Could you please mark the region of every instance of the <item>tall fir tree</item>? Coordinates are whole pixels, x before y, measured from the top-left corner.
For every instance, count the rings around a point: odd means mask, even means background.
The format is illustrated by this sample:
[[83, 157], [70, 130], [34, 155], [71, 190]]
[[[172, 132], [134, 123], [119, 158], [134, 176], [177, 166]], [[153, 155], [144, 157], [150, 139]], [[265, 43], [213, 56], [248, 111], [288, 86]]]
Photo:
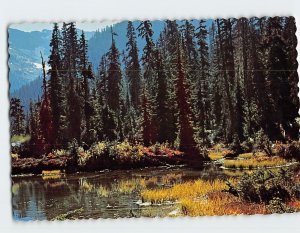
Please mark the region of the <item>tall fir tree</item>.
[[66, 137], [65, 133], [66, 125], [65, 119], [66, 115], [65, 107], [66, 101], [66, 97], [63, 91], [64, 87], [62, 77], [63, 73], [62, 69], [63, 69], [62, 65], [61, 50], [62, 49], [61, 40], [62, 40], [60, 31], [57, 23], [54, 23], [54, 25], [52, 33], [52, 37], [50, 43], [50, 54], [48, 63], [50, 67], [48, 74], [50, 76], [49, 81], [49, 95], [51, 106], [52, 111], [53, 129], [53, 134], [54, 140], [53, 142], [56, 147], [66, 146]]
[[51, 104], [49, 96], [48, 87], [48, 83], [46, 77], [45, 62], [41, 53], [42, 66], [43, 74], [43, 92], [41, 104], [39, 111], [40, 124], [40, 128], [44, 143], [44, 148], [45, 152], [47, 152], [51, 150], [54, 146], [55, 139], [53, 133], [53, 122], [52, 115], [53, 117], [52, 111]]
[[188, 88], [184, 66], [182, 55], [182, 46], [178, 40], [177, 65], [177, 71], [176, 90], [176, 97], [178, 108], [178, 126], [179, 130], [178, 135], [179, 145], [179, 149], [185, 152], [190, 153], [194, 153], [196, 147], [196, 143], [194, 137], [194, 133], [191, 116], [192, 113], [190, 103], [190, 98], [188, 92]]
[[211, 123], [209, 119], [211, 118], [210, 114], [209, 87], [208, 89], [209, 75], [209, 56], [208, 45], [207, 41], [208, 33], [205, 25], [206, 21], [204, 20], [200, 20], [198, 30], [195, 35], [197, 39], [198, 51], [199, 62], [198, 78], [196, 81], [197, 85], [196, 90], [196, 106], [198, 110], [197, 114], [198, 116], [196, 119], [198, 123], [199, 131], [199, 135], [203, 142], [207, 140], [206, 130], [211, 129]]
[[[147, 105], [147, 112], [148, 112], [147, 117], [150, 119], [142, 119], [145, 125], [148, 120], [151, 122], [151, 136], [150, 142], [154, 143], [158, 140], [157, 111], [157, 91], [156, 93], [157, 87], [157, 75], [155, 69], [155, 45], [152, 37], [153, 37], [152, 23], [148, 20], [141, 22], [137, 29], [139, 32], [139, 36], [145, 39], [146, 43], [143, 49], [142, 63], [143, 65], [143, 95], [144, 100], [147, 104], [146, 106], [144, 103], [144, 109]], [[143, 127], [144, 131], [147, 128]]]
[[84, 139], [85, 143], [87, 143], [91, 144], [92, 142], [90, 133], [94, 133], [89, 130], [91, 130], [90, 119], [94, 113], [94, 110], [91, 101], [89, 81], [90, 80], [94, 79], [94, 75], [92, 71], [92, 67], [90, 63], [88, 61], [88, 55], [87, 57], [88, 50], [87, 41], [86, 41], [84, 32], [82, 31], [79, 41], [79, 67], [81, 75], [81, 82], [80, 91], [81, 97], [83, 104], [82, 103], [83, 109], [83, 120], [82, 127], [83, 129], [82, 136]]
[[122, 78], [121, 67], [119, 59], [120, 59], [120, 55], [119, 51], [116, 46], [114, 37], [115, 33], [112, 31], [111, 47], [109, 53], [109, 65], [108, 69], [107, 86], [107, 97], [108, 107], [112, 110], [118, 113], [120, 109], [121, 95], [121, 84]]
[[127, 54], [126, 59], [126, 74], [128, 79], [129, 85], [129, 90], [131, 103], [135, 110], [137, 110], [140, 104], [140, 100], [141, 94], [140, 95], [141, 85], [141, 70], [139, 62], [138, 54], [138, 50], [137, 46], [135, 29], [132, 22], [128, 20], [127, 33], [127, 38], [128, 40], [126, 44], [126, 50]]

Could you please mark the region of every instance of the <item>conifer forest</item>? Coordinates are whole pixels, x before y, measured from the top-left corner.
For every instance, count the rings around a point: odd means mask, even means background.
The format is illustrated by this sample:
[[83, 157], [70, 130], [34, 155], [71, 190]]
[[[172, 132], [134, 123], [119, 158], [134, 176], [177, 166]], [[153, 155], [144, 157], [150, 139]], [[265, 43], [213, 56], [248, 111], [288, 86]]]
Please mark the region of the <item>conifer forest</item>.
[[[299, 102], [296, 24], [294, 17], [255, 17], [206, 20], [159, 20], [160, 30], [151, 20], [123, 22], [126, 34], [121, 35], [115, 24], [95, 33], [106, 33], [108, 49], [98, 55], [90, 49], [91, 44], [84, 30], [78, 29], [75, 22], [53, 23], [49, 40], [49, 57], [40, 52], [40, 96], [25, 103], [21, 97], [10, 96], [11, 153], [13, 184], [13, 213], [16, 220], [22, 218], [57, 220], [93, 217], [97, 218], [173, 216], [192, 216], [283, 213], [300, 211], [300, 179]], [[31, 207], [19, 203], [32, 194], [20, 194], [19, 190], [26, 189], [27, 185], [40, 191], [35, 201], [42, 200], [44, 212], [33, 211], [30, 217], [26, 211]], [[53, 199], [68, 195], [64, 209], [46, 207], [48, 194], [56, 195]], [[21, 180], [20, 174], [30, 174], [32, 179]], [[125, 37], [124, 46], [118, 45], [118, 38]], [[82, 201], [71, 202], [72, 194]], [[62, 192], [64, 185], [70, 187], [70, 191]], [[97, 58], [97, 65], [90, 55]], [[98, 47], [103, 46], [99, 40]], [[56, 194], [50, 190], [57, 190]]]

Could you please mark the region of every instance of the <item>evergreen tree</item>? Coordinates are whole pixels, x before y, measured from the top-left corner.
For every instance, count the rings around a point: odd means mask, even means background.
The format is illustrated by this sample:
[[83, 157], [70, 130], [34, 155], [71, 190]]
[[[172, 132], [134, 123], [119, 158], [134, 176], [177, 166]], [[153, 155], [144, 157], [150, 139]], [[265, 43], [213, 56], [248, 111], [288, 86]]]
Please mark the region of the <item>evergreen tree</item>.
[[62, 71], [61, 46], [61, 36], [58, 25], [57, 23], [54, 23], [54, 27], [52, 33], [52, 37], [50, 43], [51, 52], [50, 54], [48, 63], [50, 66], [48, 73], [50, 77], [49, 80], [49, 95], [51, 106], [52, 111], [53, 129], [54, 145], [57, 146], [61, 145], [66, 146], [66, 139], [65, 130], [66, 126], [65, 117], [66, 116], [65, 107], [66, 102], [65, 97], [63, 90], [64, 89], [62, 77], [63, 72]]
[[29, 130], [31, 138], [29, 143], [30, 145], [30, 150], [33, 156], [39, 157], [42, 156], [45, 151], [44, 148], [44, 139], [41, 132], [39, 111], [38, 110], [40, 107], [40, 101], [39, 101], [35, 104], [34, 105], [31, 101], [30, 103], [29, 116]]
[[209, 68], [209, 57], [207, 39], [208, 33], [205, 25], [206, 21], [200, 19], [198, 31], [195, 35], [197, 39], [199, 59], [199, 69], [197, 82], [196, 95], [197, 96], [196, 101], [196, 106], [198, 110], [197, 114], [198, 114], [197, 120], [200, 131], [200, 137], [203, 141], [207, 141], [207, 136], [205, 132], [206, 129], [211, 128], [209, 119], [211, 118], [210, 113], [209, 88], [208, 90]]
[[157, 50], [156, 60], [157, 82], [157, 101], [156, 99], [157, 107], [157, 119], [156, 117], [157, 122], [158, 132], [158, 142], [162, 143], [163, 142], [170, 141], [172, 137], [169, 135], [168, 108], [167, 109], [168, 101], [167, 82], [167, 78], [165, 70], [164, 61], [163, 63], [162, 57], [159, 50]]
[[155, 132], [154, 130], [151, 116], [149, 103], [148, 96], [145, 89], [143, 89], [142, 100], [142, 136], [143, 144], [146, 146], [148, 146], [155, 142], [153, 140]]
[[234, 103], [233, 96], [234, 90], [233, 88], [235, 84], [235, 72], [233, 52], [232, 35], [232, 24], [231, 19], [226, 20], [224, 19], [216, 19], [218, 35], [219, 53], [220, 70], [221, 72], [222, 82], [224, 85], [224, 101], [225, 107], [223, 108], [224, 114], [224, 119], [226, 119], [225, 132], [225, 137], [227, 142], [231, 142], [233, 139], [233, 137], [236, 133], [237, 128], [235, 116]]
[[81, 135], [82, 127], [81, 129], [82, 113], [82, 109], [80, 106], [80, 101], [79, 92], [80, 94], [79, 85], [79, 74], [80, 70], [79, 65], [79, 48], [75, 23], [72, 22], [67, 24], [63, 24], [62, 32], [63, 38], [62, 66], [64, 81], [65, 86], [67, 87], [66, 102], [66, 117], [67, 133], [68, 142], [71, 142], [75, 139], [80, 145], [81, 141]]
[[287, 99], [285, 103], [284, 114], [285, 112], [284, 127], [288, 137], [292, 139], [297, 139], [299, 136], [299, 126], [296, 122], [296, 120], [299, 116], [298, 110], [299, 110], [298, 84], [298, 79], [299, 81], [297, 70], [298, 65], [297, 62], [297, 53], [296, 48], [297, 44], [296, 29], [295, 17], [287, 17], [285, 21], [284, 30], [284, 40], [286, 48], [287, 58], [287, 72], [289, 87]]
[[121, 84], [122, 78], [121, 67], [119, 59], [120, 54], [116, 46], [114, 38], [115, 33], [112, 32], [112, 44], [109, 53], [109, 64], [107, 82], [107, 99], [108, 107], [112, 110], [119, 114], [120, 109], [121, 95]]
[[21, 104], [21, 100], [17, 98], [11, 98], [10, 101], [10, 114], [11, 130], [11, 134], [14, 135], [21, 135], [25, 133], [25, 119], [24, 108]]
[[85, 142], [91, 142], [90, 137], [90, 133], [91, 128], [90, 123], [90, 119], [94, 113], [94, 110], [92, 105], [90, 101], [90, 97], [89, 80], [94, 78], [91, 65], [88, 61], [87, 52], [88, 52], [88, 48], [84, 33], [83, 30], [79, 41], [79, 66], [81, 73], [82, 85], [81, 90], [82, 88], [81, 95], [83, 104], [83, 122], [82, 129], [83, 127], [82, 137], [86, 138], [85, 139]]
[[221, 71], [220, 52], [220, 47], [218, 41], [216, 27], [214, 21], [210, 29], [210, 34], [209, 32], [210, 40], [210, 55], [209, 59], [210, 63], [209, 69], [209, 73], [212, 79], [210, 88], [211, 96], [211, 102], [212, 106], [211, 109], [212, 135], [212, 139], [214, 142], [219, 141], [224, 141], [224, 134], [223, 129], [225, 128], [223, 124], [224, 124], [223, 117], [224, 119], [224, 108], [222, 95], [223, 89], [223, 85], [221, 75]]
[[[89, 61], [87, 42], [83, 31], [78, 39], [75, 23], [63, 23], [61, 31], [55, 22], [50, 43], [49, 69], [47, 77], [45, 63], [42, 56], [43, 79], [42, 96], [36, 103], [30, 103], [29, 113], [26, 118], [20, 99], [12, 98], [10, 109], [11, 130], [14, 135], [30, 133], [30, 149], [37, 157], [55, 148], [66, 148], [67, 144], [89, 146], [98, 141], [128, 140], [132, 142], [142, 141], [146, 146], [159, 142], [179, 145], [179, 149], [191, 156], [199, 154], [198, 146], [208, 146], [212, 143], [224, 142], [231, 145], [238, 152], [243, 141], [257, 140], [258, 132], [265, 134], [273, 141], [295, 139], [299, 137], [298, 113], [299, 109], [296, 40], [295, 18], [291, 17], [268, 17], [262, 18], [218, 19], [212, 22], [208, 33], [207, 26], [211, 21], [198, 20], [199, 27], [195, 28], [195, 21], [186, 20], [181, 22], [167, 20], [156, 41], [150, 20], [142, 21], [137, 28], [138, 34], [145, 42], [140, 61], [136, 32], [132, 22], [128, 21], [126, 50], [120, 55], [115, 39], [116, 34], [112, 31], [111, 48], [101, 58], [95, 78]], [[74, 148], [74, 165], [77, 160]]]
[[[156, 142], [158, 137], [157, 126], [157, 91], [156, 93], [157, 87], [157, 75], [155, 69], [155, 46], [152, 38], [153, 34], [152, 26], [151, 22], [147, 20], [148, 21], [142, 21], [138, 27], [139, 36], [145, 39], [146, 43], [143, 49], [142, 63], [143, 65], [143, 88], [145, 89], [143, 93], [144, 109], [147, 105], [147, 110], [143, 110], [146, 115], [144, 113], [143, 117], [147, 116], [147, 119], [143, 118], [144, 123], [143, 125], [149, 124], [144, 121], [151, 121], [151, 134], [143, 133], [151, 136], [151, 138], [145, 141], [151, 141], [152, 143]], [[147, 127], [143, 127], [143, 130], [147, 129]]]
[[44, 142], [44, 148], [45, 152], [49, 151], [53, 148], [55, 139], [54, 140], [53, 133], [53, 125], [51, 104], [50, 101], [48, 89], [48, 84], [46, 79], [46, 75], [45, 64], [42, 54], [41, 55], [42, 62], [43, 78], [43, 92], [41, 104], [39, 111], [40, 125], [39, 125], [42, 136], [42, 138]]
[[189, 100], [188, 87], [182, 57], [182, 49], [180, 44], [178, 42], [178, 47], [177, 70], [178, 74], [176, 82], [176, 96], [178, 108], [178, 124], [179, 130], [178, 134], [179, 144], [179, 149], [186, 152], [194, 152], [196, 145], [194, 138], [194, 132], [191, 120], [191, 115], [192, 113]]
[[126, 74], [128, 78], [129, 85], [130, 99], [135, 110], [137, 110], [140, 103], [140, 99], [141, 79], [141, 72], [138, 55], [138, 51], [136, 39], [136, 35], [135, 30], [131, 21], [128, 21], [127, 32], [127, 36], [128, 40], [126, 44], [126, 49], [127, 53], [126, 60]]
[[285, 50], [285, 45], [284, 40], [282, 34], [283, 27], [283, 23], [279, 17], [275, 17], [273, 18], [269, 18], [267, 22], [267, 33], [268, 39], [267, 43], [269, 44], [268, 48], [268, 52], [267, 75], [266, 73], [267, 81], [267, 88], [271, 91], [268, 97], [272, 106], [269, 119], [269, 125], [267, 133], [272, 140], [279, 139], [283, 139], [285, 136], [285, 129], [286, 131], [285, 122], [286, 118], [285, 113], [289, 112], [285, 108], [289, 102], [290, 89], [287, 72], [288, 68], [287, 59], [287, 54]]

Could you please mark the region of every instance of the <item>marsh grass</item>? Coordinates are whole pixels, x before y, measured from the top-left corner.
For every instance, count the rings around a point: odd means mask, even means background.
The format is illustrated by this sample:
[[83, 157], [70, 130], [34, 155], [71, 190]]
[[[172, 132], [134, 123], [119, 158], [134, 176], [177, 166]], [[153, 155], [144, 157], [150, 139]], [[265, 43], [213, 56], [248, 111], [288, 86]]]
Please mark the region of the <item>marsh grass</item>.
[[220, 180], [210, 181], [205, 181], [199, 179], [199, 180], [177, 184], [172, 187], [168, 188], [161, 189], [145, 190], [141, 192], [142, 199], [145, 201], [149, 201], [152, 203], [162, 203], [166, 201], [179, 201], [183, 199], [195, 199], [206, 195], [211, 192], [224, 190], [227, 186], [225, 181]]
[[223, 165], [224, 165], [225, 168], [236, 169], [251, 169], [264, 168], [268, 168], [286, 165], [289, 163], [288, 161], [278, 156], [274, 156], [270, 157], [260, 156], [262, 157], [252, 157], [248, 159], [229, 160], [225, 160]]
[[206, 200], [194, 201], [190, 199], [183, 199], [181, 202], [181, 207], [183, 215], [192, 216], [206, 216], [225, 215], [229, 215], [252, 214], [265, 214], [266, 210], [265, 205], [245, 203], [240, 201], [238, 198], [228, 193], [218, 191], [210, 194]]
[[182, 175], [181, 174], [177, 174], [172, 173], [162, 176], [162, 178], [161, 179], [163, 184], [174, 184], [180, 182], [182, 178]]
[[109, 189], [108, 189], [105, 187], [101, 185], [96, 189], [96, 190], [98, 197], [109, 197], [110, 192]]
[[254, 152], [256, 153], [250, 152], [252, 153], [245, 153], [239, 154], [238, 158], [244, 159], [248, 159], [256, 157], [265, 157], [267, 156], [266, 153], [262, 152]]
[[59, 170], [53, 170], [49, 171], [45, 170], [43, 171], [42, 172], [42, 179], [45, 180], [56, 179], [60, 179], [62, 176], [62, 172]]
[[[264, 204], [258, 204], [242, 202], [239, 198], [225, 191], [228, 187], [226, 181], [220, 180], [211, 181], [197, 180], [196, 181], [177, 184], [170, 188], [147, 190], [142, 191], [141, 195], [144, 201], [149, 201], [154, 204], [162, 204], [168, 201], [178, 204], [175, 205], [180, 207], [180, 215], [193, 216], [203, 216], [226, 215], [253, 214], [266, 214], [266, 208]], [[237, 183], [236, 179], [230, 179], [230, 182]]]
[[133, 192], [139, 190], [141, 186], [140, 185], [139, 179], [130, 179], [128, 180], [121, 180], [118, 184], [116, 188], [118, 192], [128, 194]]
[[215, 150], [210, 150], [208, 153], [208, 157], [212, 160], [218, 160], [224, 158], [226, 155], [234, 153], [233, 152], [233, 151], [226, 149], [213, 149]]
[[229, 177], [239, 177], [246, 173], [248, 174], [252, 174], [253, 172], [253, 170], [244, 170], [246, 171], [238, 170], [224, 170], [224, 174], [228, 176]]
[[90, 192], [94, 190], [95, 190], [95, 185], [94, 185], [86, 180], [87, 179], [83, 179], [80, 183], [80, 187], [82, 191], [83, 190], [85, 192]]

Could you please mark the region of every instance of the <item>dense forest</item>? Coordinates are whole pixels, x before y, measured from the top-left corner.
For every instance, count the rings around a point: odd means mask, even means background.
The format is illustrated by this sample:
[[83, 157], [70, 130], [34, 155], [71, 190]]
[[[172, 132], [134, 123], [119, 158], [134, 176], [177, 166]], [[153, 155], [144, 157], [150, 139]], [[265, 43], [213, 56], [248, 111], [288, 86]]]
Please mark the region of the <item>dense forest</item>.
[[[55, 149], [65, 149], [73, 145], [89, 148], [96, 142], [107, 141], [127, 142], [148, 146], [158, 143], [166, 143], [171, 147], [192, 154], [201, 154], [201, 150], [221, 142], [230, 146], [234, 150], [241, 151], [242, 147], [260, 138], [266, 138], [270, 141], [278, 141], [285, 142], [299, 138], [298, 109], [299, 111], [297, 61], [296, 43], [297, 44], [295, 19], [291, 17], [266, 17], [264, 18], [216, 19], [208, 27], [205, 20], [200, 20], [197, 26], [189, 20], [183, 20], [179, 25], [177, 21], [166, 20], [164, 29], [160, 33], [158, 39], [154, 41], [151, 21], [141, 21], [137, 28], [128, 20], [126, 50], [119, 52], [114, 39], [119, 36], [111, 29], [111, 46], [105, 55], [101, 57], [99, 66], [95, 69], [90, 62], [87, 54], [88, 48], [84, 32], [78, 34], [75, 23], [63, 23], [61, 28], [55, 22], [50, 43], [51, 51], [47, 62], [41, 53], [43, 73], [42, 97], [36, 102], [31, 102], [29, 113], [25, 113], [20, 99], [11, 98], [10, 113], [12, 135], [30, 135], [27, 152], [36, 156], [48, 153]], [[146, 42], [142, 52], [138, 51], [137, 42], [138, 36]], [[46, 70], [46, 61], [51, 69]]]

